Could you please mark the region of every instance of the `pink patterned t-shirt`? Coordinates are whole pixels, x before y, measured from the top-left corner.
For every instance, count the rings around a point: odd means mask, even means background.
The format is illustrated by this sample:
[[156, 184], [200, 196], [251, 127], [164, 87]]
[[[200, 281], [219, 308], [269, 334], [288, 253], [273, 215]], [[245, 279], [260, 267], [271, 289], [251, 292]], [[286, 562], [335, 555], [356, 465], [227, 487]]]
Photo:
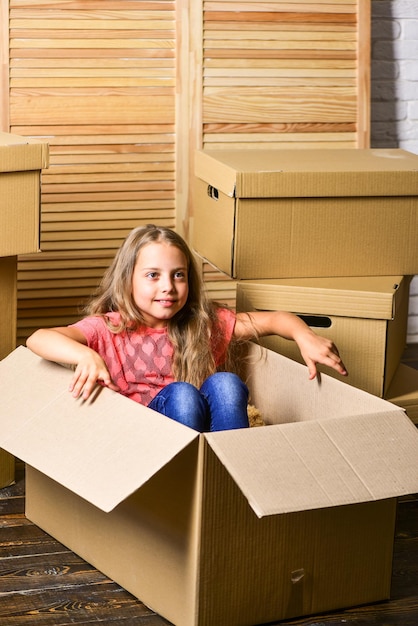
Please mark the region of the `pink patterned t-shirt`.
[[[173, 347], [169, 339], [165, 328], [155, 329], [143, 326], [133, 331], [114, 332], [108, 327], [104, 318], [100, 316], [89, 316], [72, 325], [82, 332], [87, 341], [87, 345], [94, 350], [104, 359], [112, 380], [119, 388], [122, 394], [144, 405], [148, 405], [161, 389], [173, 381], [172, 366]], [[217, 342], [212, 347], [217, 367], [225, 361], [226, 351], [231, 340], [235, 324], [235, 315], [231, 310], [220, 308], [218, 312], [218, 316], [220, 333], [216, 332]], [[112, 312], [105, 315], [116, 325], [119, 320], [119, 314]]]

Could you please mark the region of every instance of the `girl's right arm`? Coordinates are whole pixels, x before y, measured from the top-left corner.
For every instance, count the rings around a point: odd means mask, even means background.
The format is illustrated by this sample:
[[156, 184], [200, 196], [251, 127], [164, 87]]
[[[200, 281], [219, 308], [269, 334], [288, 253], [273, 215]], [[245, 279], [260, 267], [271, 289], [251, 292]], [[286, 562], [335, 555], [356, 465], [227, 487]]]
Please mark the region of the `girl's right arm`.
[[79, 329], [72, 327], [58, 327], [49, 329], [40, 329], [36, 331], [28, 338], [26, 343], [27, 347], [40, 356], [48, 360], [75, 366], [74, 375], [70, 383], [69, 390], [76, 399], [80, 396], [84, 399], [88, 398], [99, 380], [106, 386], [118, 392], [118, 387], [112, 383], [108, 369], [99, 354], [87, 346], [86, 339]]

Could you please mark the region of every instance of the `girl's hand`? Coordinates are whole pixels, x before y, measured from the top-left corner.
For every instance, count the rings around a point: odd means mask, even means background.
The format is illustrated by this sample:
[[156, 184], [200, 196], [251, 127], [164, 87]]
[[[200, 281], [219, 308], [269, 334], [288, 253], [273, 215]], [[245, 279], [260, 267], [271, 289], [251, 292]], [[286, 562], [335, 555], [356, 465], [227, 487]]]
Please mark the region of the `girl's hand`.
[[27, 345], [33, 352], [46, 359], [61, 363], [65, 363], [72, 366], [76, 364], [75, 371], [69, 386], [69, 390], [75, 398], [81, 397], [87, 400], [98, 381], [116, 392], [120, 390], [112, 381], [109, 372], [102, 358], [93, 350], [88, 347], [85, 336], [75, 327], [57, 327], [49, 329], [40, 329], [34, 332], [27, 340]]
[[322, 364], [332, 368], [342, 375], [348, 375], [347, 371], [339, 355], [338, 350], [334, 343], [330, 340], [319, 335], [308, 329], [298, 334], [295, 338], [302, 356], [308, 368], [310, 381], [318, 375], [317, 364]]
[[271, 335], [278, 335], [284, 338], [294, 340], [298, 346], [301, 354], [309, 369], [309, 379], [314, 379], [318, 373], [316, 364], [322, 364], [332, 368], [342, 375], [347, 375], [347, 371], [340, 357], [336, 346], [332, 341], [317, 334], [299, 317], [292, 313], [280, 311], [258, 311], [247, 313], [237, 313], [234, 334], [237, 339], [246, 340]]
[[79, 398], [80, 396], [85, 400], [89, 398], [97, 382], [99, 381], [109, 388], [115, 391], [119, 391], [118, 387], [112, 382], [109, 372], [102, 358], [93, 351], [91, 351], [81, 358], [78, 363], [75, 370], [74, 375], [70, 383], [69, 390], [74, 398]]

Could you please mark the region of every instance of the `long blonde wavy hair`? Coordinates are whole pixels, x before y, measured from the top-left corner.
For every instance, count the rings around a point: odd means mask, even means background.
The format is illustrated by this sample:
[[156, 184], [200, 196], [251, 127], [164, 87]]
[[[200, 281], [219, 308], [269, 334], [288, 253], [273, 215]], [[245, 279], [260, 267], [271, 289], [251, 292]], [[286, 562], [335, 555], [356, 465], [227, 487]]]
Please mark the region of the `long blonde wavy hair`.
[[188, 297], [185, 305], [167, 324], [168, 336], [174, 348], [173, 363], [173, 373], [175, 380], [185, 381], [200, 387], [203, 381], [217, 369], [211, 347], [212, 341], [216, 339], [213, 335], [218, 327], [216, 312], [218, 305], [208, 299], [200, 272], [192, 253], [183, 238], [169, 228], [152, 225], [134, 228], [128, 235], [117, 253], [112, 263], [105, 273], [98, 289], [85, 309], [88, 315], [104, 315], [111, 311], [118, 312], [120, 316], [120, 324], [116, 327], [106, 318], [107, 323], [113, 332], [133, 331], [145, 323], [141, 313], [134, 301], [132, 293], [132, 281], [134, 268], [140, 251], [146, 245], [152, 243], [164, 243], [175, 246], [183, 253], [187, 261], [188, 275]]

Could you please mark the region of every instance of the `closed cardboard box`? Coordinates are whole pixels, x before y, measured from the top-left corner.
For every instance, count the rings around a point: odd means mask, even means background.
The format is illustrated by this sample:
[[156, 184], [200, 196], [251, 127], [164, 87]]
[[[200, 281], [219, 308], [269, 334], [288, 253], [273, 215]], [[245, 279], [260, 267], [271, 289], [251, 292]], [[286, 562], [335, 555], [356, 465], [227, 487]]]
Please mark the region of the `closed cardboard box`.
[[418, 273], [418, 156], [402, 150], [300, 149], [294, 150], [253, 150], [197, 151], [195, 161], [193, 245], [198, 253], [223, 272], [235, 278], [244, 279], [392, 275], [410, 275]]
[[9, 256], [37, 252], [39, 248], [40, 224], [40, 176], [42, 168], [48, 167], [48, 147], [46, 143], [37, 142], [30, 139], [7, 133], [0, 133], [0, 217], [1, 221], [0, 236], [0, 256]]
[[[289, 311], [298, 315], [318, 334], [334, 341], [350, 375], [343, 381], [380, 397], [384, 396], [400, 363], [406, 344], [410, 277], [389, 276], [384, 277], [361, 277], [240, 281], [237, 285], [237, 311], [278, 310]], [[273, 335], [259, 340], [264, 346], [302, 363], [302, 359], [296, 343]], [[336, 371], [320, 367], [325, 373], [342, 378]]]
[[0, 444], [27, 462], [26, 515], [33, 521], [173, 623], [182, 626], [247, 626], [381, 600], [389, 597], [390, 592], [396, 497], [418, 490], [418, 432], [401, 408], [324, 375], [321, 384], [308, 380], [304, 366], [252, 344], [246, 363], [251, 397], [268, 425], [256, 428], [200, 434], [107, 389], [101, 389], [89, 403], [76, 400], [67, 392], [71, 371], [40, 359], [21, 346], [0, 364], [0, 394], [9, 411], [1, 415]]

